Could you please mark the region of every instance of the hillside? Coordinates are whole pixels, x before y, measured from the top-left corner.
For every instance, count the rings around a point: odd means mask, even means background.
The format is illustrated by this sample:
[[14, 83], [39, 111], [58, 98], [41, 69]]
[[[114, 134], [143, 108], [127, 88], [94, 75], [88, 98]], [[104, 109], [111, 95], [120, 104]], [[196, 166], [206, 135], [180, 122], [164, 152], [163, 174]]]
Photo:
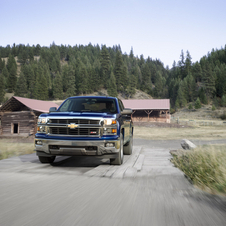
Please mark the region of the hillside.
[[[132, 98], [127, 98], [130, 99], [152, 99], [152, 96], [151, 96], [146, 93], [136, 89], [136, 93], [134, 94]], [[104, 96], [108, 96], [107, 90], [105, 89], [101, 89], [100, 91], [91, 93], [89, 94], [84, 95], [87, 96], [99, 96], [97, 95]], [[53, 102], [59, 105], [64, 101], [62, 100], [53, 100]], [[126, 98], [124, 97], [120, 94], [119, 93], [118, 98], [123, 100], [124, 99]]]
[[185, 124], [189, 125], [193, 125], [198, 123], [200, 125], [211, 125], [215, 124], [219, 125], [223, 123], [224, 122], [221, 118], [221, 116], [226, 114], [226, 107], [220, 107], [213, 111], [212, 109], [212, 105], [201, 105], [203, 106], [199, 109], [195, 109], [189, 110], [187, 106], [177, 110], [174, 114], [171, 115], [171, 122], [178, 122], [178, 121], [183, 124], [183, 122], [188, 122]]
[[[4, 102], [4, 92], [13, 93], [17, 96], [43, 100], [64, 99], [70, 96], [83, 95], [88, 95], [94, 93], [103, 93], [103, 96], [107, 92], [109, 96], [118, 96], [123, 99], [129, 97], [137, 99], [151, 98], [143, 94], [146, 93], [154, 98], [165, 99], [170, 99], [171, 107], [174, 109], [182, 108], [191, 102], [195, 102], [198, 97], [203, 104], [218, 99], [219, 106], [226, 107], [226, 47], [219, 50], [212, 50], [207, 56], [203, 56], [199, 62], [191, 62], [192, 57], [188, 51], [184, 54], [182, 49], [179, 62], [174, 62], [172, 69], [165, 68], [163, 63], [159, 59], [154, 60], [149, 57], [145, 60], [143, 55], [138, 56], [134, 56], [132, 49], [129, 55], [122, 53], [120, 45], [111, 47], [95, 45], [58, 46], [54, 43], [48, 47], [23, 45], [23, 44], [4, 47], [0, 46], [0, 78], [4, 82], [0, 84], [0, 103]], [[142, 95], [138, 90], [142, 90]]]

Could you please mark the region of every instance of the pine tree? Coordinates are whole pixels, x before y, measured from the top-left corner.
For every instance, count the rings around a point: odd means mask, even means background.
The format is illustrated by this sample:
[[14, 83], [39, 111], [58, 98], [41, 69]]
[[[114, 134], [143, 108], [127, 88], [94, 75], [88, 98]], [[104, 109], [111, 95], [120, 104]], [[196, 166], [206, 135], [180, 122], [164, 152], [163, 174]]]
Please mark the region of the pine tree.
[[107, 89], [108, 95], [113, 97], [117, 97], [118, 94], [117, 91], [115, 76], [114, 76], [113, 72], [111, 72], [109, 82], [108, 80], [108, 85]]
[[207, 103], [208, 105], [208, 102], [205, 92], [203, 88], [202, 87], [199, 91], [198, 96], [201, 102], [202, 103], [206, 105]]
[[221, 99], [221, 105], [222, 107], [226, 107], [226, 95], [223, 95]]
[[186, 77], [185, 65], [184, 54], [183, 50], [181, 50], [181, 52], [180, 59], [182, 59], [178, 62], [179, 72], [180, 78], [182, 79]]
[[59, 99], [63, 99], [63, 91], [62, 80], [61, 76], [59, 72], [57, 72], [55, 79], [53, 81], [53, 94], [54, 98]]
[[127, 94], [128, 97], [132, 97], [136, 92], [136, 77], [134, 75], [130, 75], [128, 83]]
[[215, 76], [210, 67], [208, 63], [203, 71], [203, 79], [205, 90], [206, 93], [208, 98], [212, 98], [212, 97], [216, 90], [215, 85], [215, 80], [216, 80]]
[[4, 77], [3, 73], [0, 73], [0, 104], [3, 103], [5, 92], [5, 86], [3, 80], [4, 82]]
[[0, 73], [2, 73], [3, 69], [5, 66], [5, 61], [3, 60], [2, 59], [0, 54]]
[[163, 88], [163, 80], [162, 75], [160, 71], [158, 71], [156, 77], [156, 81], [154, 85], [155, 85], [154, 92], [155, 97], [159, 97], [157, 98], [161, 97]]
[[18, 61], [23, 65], [24, 65], [29, 57], [28, 52], [28, 47], [26, 47], [23, 45], [20, 50], [18, 56]]
[[192, 68], [192, 73], [196, 82], [201, 82], [202, 80], [202, 70], [201, 66], [197, 61]]
[[10, 54], [8, 59], [7, 64], [6, 66], [8, 71], [10, 71], [13, 66], [14, 66], [17, 71], [17, 65], [14, 57], [12, 57], [14, 56]]
[[110, 56], [108, 51], [106, 47], [107, 46], [103, 46], [101, 52], [101, 60], [100, 58], [101, 65], [102, 77], [105, 88], [107, 85], [107, 81], [109, 76], [108, 73], [109, 75], [110, 63]]
[[84, 64], [82, 62], [79, 66], [78, 71], [77, 79], [76, 83], [77, 87], [77, 93], [79, 94], [83, 94], [87, 93], [88, 89], [88, 77], [86, 68]]
[[190, 55], [189, 51], [187, 51], [187, 54], [185, 62], [185, 73], [187, 76], [190, 72], [191, 74], [192, 63], [191, 59], [192, 59]]
[[34, 90], [34, 98], [36, 99], [43, 100], [47, 100], [48, 98], [48, 88], [47, 81], [42, 71], [41, 72], [37, 74]]
[[220, 97], [222, 97], [225, 93], [226, 95], [226, 78], [225, 73], [226, 75], [226, 64], [222, 64], [218, 67], [217, 65], [214, 70], [214, 71], [216, 75], [216, 95]]
[[23, 97], [27, 97], [27, 82], [25, 77], [23, 73], [24, 72], [21, 72], [19, 78], [18, 78], [16, 87], [15, 92], [15, 96]]
[[182, 87], [180, 84], [178, 91], [178, 93], [176, 103], [177, 101], [180, 107], [185, 107], [187, 103], [187, 101], [185, 97], [185, 95], [183, 91]]
[[8, 80], [7, 82], [8, 92], [13, 93], [11, 92], [15, 91], [16, 83], [17, 83], [17, 79], [16, 74], [17, 76], [17, 71], [15, 65], [13, 64], [11, 68], [10, 68]]
[[68, 82], [66, 86], [66, 97], [75, 96], [76, 92], [76, 88], [75, 84], [76, 82], [73, 68], [71, 68], [73, 67], [69, 65], [68, 69], [67, 80]]
[[124, 87], [123, 89], [123, 83], [124, 69], [124, 65], [122, 56], [119, 50], [118, 52], [117, 50], [115, 62], [114, 73], [116, 81], [117, 91], [120, 92], [118, 91], [123, 91]]
[[2, 72], [3, 78], [2, 82], [3, 80], [2, 84], [3, 83], [5, 88], [7, 88], [7, 84], [9, 76], [9, 73], [6, 67], [4, 67]]
[[195, 95], [196, 85], [195, 81], [191, 73], [189, 71], [189, 73], [185, 79], [184, 79], [186, 82], [186, 88], [185, 86], [187, 97], [187, 101], [190, 102], [191, 102], [195, 99], [193, 98], [197, 95]]
[[201, 108], [201, 103], [199, 98], [198, 97], [195, 103], [195, 109], [197, 109]]
[[151, 72], [147, 63], [143, 64], [143, 66], [141, 70], [142, 76], [141, 90], [147, 92], [149, 92], [152, 88], [151, 76]]

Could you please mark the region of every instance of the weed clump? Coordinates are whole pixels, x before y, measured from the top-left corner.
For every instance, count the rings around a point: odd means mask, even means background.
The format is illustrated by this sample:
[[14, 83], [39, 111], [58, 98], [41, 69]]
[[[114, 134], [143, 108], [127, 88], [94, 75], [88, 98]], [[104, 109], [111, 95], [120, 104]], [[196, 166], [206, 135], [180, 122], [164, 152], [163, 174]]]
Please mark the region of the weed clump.
[[180, 168], [192, 181], [195, 185], [204, 190], [213, 193], [222, 193], [226, 194], [226, 146], [210, 146], [206, 146], [198, 147], [192, 151], [180, 154], [173, 157], [172, 161], [176, 167]]

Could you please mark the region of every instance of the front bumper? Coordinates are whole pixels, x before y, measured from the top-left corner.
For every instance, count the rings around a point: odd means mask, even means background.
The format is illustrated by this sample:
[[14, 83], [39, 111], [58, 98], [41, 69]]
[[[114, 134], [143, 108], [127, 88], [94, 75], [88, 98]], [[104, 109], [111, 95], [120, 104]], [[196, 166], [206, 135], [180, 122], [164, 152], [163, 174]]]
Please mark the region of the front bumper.
[[[120, 147], [120, 137], [116, 140], [94, 140], [90, 141], [86, 140], [59, 140], [51, 139], [35, 138], [35, 150], [38, 156], [54, 156], [58, 155], [73, 156], [81, 156], [85, 155], [92, 156], [102, 156], [115, 157], [119, 151]], [[106, 143], [110, 143], [112, 147], [106, 147]]]

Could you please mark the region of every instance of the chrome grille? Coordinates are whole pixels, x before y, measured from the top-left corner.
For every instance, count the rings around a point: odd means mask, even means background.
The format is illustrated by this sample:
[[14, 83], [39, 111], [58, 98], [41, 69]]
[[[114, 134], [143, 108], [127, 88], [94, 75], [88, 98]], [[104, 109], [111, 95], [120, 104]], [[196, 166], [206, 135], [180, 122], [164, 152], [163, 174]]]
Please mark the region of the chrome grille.
[[79, 119], [51, 119], [50, 118], [49, 123], [58, 124], [68, 124], [72, 123], [79, 124], [92, 124], [99, 125], [99, 120], [95, 120]]

